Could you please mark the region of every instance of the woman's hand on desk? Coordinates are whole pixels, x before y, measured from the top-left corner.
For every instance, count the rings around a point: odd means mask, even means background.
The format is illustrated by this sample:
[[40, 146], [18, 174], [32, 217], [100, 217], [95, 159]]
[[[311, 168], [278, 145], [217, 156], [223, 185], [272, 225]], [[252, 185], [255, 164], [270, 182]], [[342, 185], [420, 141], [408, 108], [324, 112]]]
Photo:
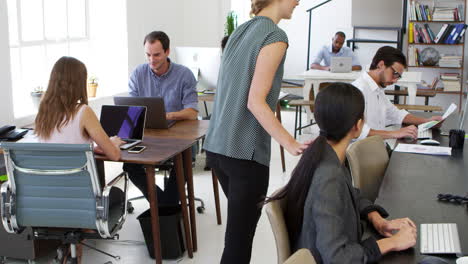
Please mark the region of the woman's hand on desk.
[[123, 141], [120, 137], [116, 136], [111, 136], [113, 137], [110, 137], [111, 142], [117, 147], [119, 147], [124, 144], [127, 143]]
[[378, 240], [377, 243], [381, 252], [381, 254], [385, 254], [391, 251], [398, 251], [405, 250], [409, 248], [415, 246], [417, 237], [417, 232], [416, 228], [407, 224], [403, 224], [399, 229], [397, 233], [390, 237]]
[[413, 221], [408, 218], [403, 218], [391, 220], [386, 220], [382, 218], [382, 220], [373, 223], [375, 228], [381, 235], [386, 237], [390, 237], [394, 234], [404, 226], [408, 226], [412, 227], [416, 229], [416, 226]]

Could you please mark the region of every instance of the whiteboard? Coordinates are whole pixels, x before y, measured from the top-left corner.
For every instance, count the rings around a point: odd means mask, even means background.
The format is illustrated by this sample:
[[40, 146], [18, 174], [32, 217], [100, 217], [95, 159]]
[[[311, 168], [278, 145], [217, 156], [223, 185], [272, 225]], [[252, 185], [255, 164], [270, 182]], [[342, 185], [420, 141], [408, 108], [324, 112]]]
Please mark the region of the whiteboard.
[[352, 26], [363, 26], [386, 27], [402, 27], [403, 4], [403, 0], [352, 0]]

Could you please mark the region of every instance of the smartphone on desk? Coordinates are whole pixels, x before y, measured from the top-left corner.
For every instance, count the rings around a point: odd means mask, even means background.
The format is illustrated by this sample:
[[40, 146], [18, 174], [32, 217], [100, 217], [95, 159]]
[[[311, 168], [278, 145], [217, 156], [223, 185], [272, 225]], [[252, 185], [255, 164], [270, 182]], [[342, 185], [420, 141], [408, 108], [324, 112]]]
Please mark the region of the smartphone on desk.
[[135, 146], [129, 149], [128, 152], [129, 153], [136, 154], [140, 153], [146, 149], [146, 146], [138, 145], [139, 146]]

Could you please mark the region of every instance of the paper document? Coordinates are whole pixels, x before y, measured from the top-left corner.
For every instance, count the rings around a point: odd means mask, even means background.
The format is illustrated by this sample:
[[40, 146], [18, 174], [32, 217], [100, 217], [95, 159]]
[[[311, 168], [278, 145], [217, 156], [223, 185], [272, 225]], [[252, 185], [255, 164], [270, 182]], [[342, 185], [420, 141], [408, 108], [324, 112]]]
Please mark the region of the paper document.
[[278, 97], [279, 100], [281, 100], [285, 97], [289, 95], [290, 94], [282, 91], [280, 91], [280, 93]]
[[408, 153], [424, 154], [429, 155], [451, 155], [451, 149], [450, 147], [430, 146], [425, 145], [409, 144], [400, 144], [402, 143], [398, 144], [394, 151]]
[[448, 108], [442, 117], [442, 120], [440, 121], [430, 121], [419, 125], [418, 127], [422, 126], [423, 130], [423, 131], [429, 129], [433, 127], [439, 123], [443, 121], [449, 116], [457, 109], [457, 105], [453, 103], [448, 107]]

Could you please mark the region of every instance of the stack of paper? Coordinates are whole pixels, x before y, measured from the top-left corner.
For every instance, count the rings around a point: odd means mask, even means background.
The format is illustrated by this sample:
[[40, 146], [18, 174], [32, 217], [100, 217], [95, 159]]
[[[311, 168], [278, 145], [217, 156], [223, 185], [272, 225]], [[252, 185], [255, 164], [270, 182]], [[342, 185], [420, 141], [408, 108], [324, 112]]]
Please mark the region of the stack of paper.
[[448, 147], [430, 146], [413, 144], [403, 144], [401, 143], [397, 145], [397, 147], [393, 150], [397, 152], [410, 153], [420, 154], [433, 155], [451, 155], [451, 149], [452, 148]]

